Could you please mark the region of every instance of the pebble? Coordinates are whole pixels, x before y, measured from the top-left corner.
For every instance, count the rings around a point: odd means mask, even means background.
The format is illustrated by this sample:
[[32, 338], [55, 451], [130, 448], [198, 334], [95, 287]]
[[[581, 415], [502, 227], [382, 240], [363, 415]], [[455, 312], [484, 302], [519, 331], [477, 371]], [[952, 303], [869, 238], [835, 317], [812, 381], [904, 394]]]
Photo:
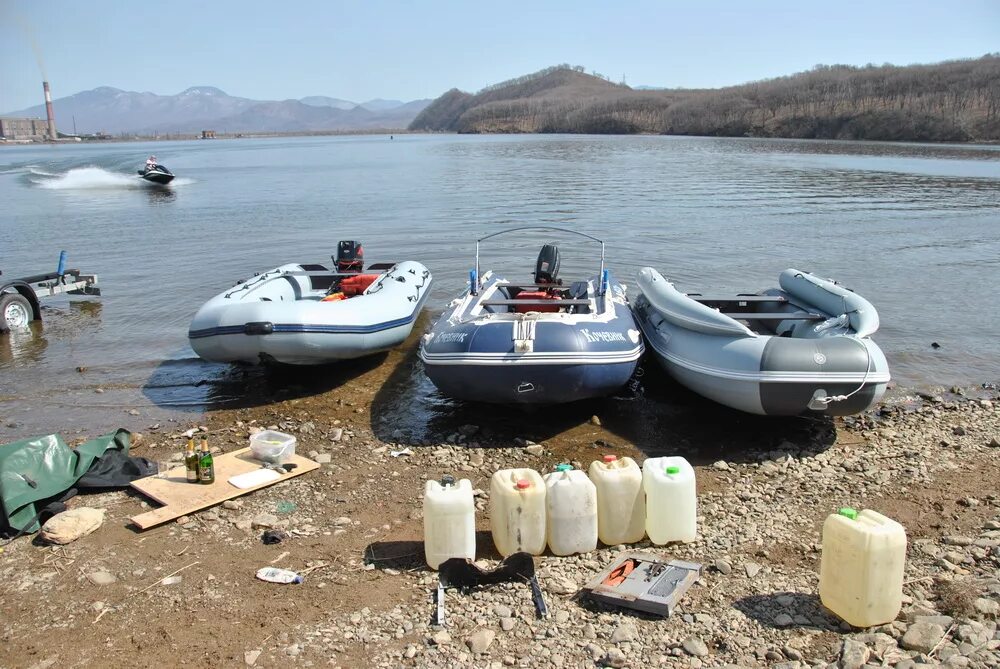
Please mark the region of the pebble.
[[623, 623], [615, 628], [610, 639], [612, 643], [620, 643], [624, 641], [632, 641], [636, 639], [638, 635], [638, 632], [634, 624], [628, 623]]
[[792, 625], [794, 621], [792, 617], [786, 613], [781, 613], [774, 617], [774, 624], [779, 627], [787, 627]]
[[536, 444], [532, 444], [525, 447], [524, 451], [530, 455], [535, 456], [539, 456], [543, 453], [544, 449], [542, 445]]
[[746, 574], [748, 578], [754, 578], [762, 569], [761, 565], [751, 562], [747, 562], [749, 563], [745, 563], [744, 568]]
[[261, 513], [254, 516], [251, 522], [251, 526], [255, 528], [271, 528], [278, 524], [279, 520], [275, 514], [267, 513]]
[[724, 560], [716, 560], [714, 564], [715, 569], [720, 573], [724, 575], [729, 575], [732, 571], [732, 566], [728, 561]]
[[577, 587], [576, 583], [566, 578], [556, 578], [547, 581], [546, 589], [551, 593], [565, 595], [573, 594], [577, 591]]
[[682, 645], [684, 651], [693, 656], [698, 657], [703, 657], [709, 654], [708, 648], [705, 642], [697, 636], [691, 636], [683, 640]]
[[845, 639], [842, 643], [838, 664], [839, 669], [861, 669], [867, 662], [872, 652], [865, 644], [853, 639]]
[[601, 662], [604, 666], [618, 668], [626, 667], [626, 658], [623, 652], [617, 648], [610, 648]]
[[96, 571], [98, 572], [93, 572], [87, 575], [88, 580], [95, 585], [101, 586], [108, 585], [115, 583], [117, 579], [114, 575], [106, 571]]
[[471, 652], [477, 655], [485, 652], [494, 641], [496, 634], [492, 629], [479, 629], [465, 639], [465, 642]]
[[1000, 614], [1000, 602], [994, 600], [983, 598], [977, 598], [974, 603], [974, 607], [976, 611], [985, 616], [996, 617]]
[[900, 641], [900, 646], [908, 650], [913, 650], [924, 653], [929, 653], [944, 636], [945, 632], [944, 628], [937, 624], [925, 622], [916, 622], [910, 625]]

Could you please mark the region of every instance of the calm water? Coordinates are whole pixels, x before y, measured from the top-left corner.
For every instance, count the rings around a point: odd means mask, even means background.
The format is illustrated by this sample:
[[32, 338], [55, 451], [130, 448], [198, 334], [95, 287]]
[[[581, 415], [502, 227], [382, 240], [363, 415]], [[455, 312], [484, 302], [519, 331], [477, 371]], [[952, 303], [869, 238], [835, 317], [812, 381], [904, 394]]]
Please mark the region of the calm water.
[[[94, 412], [196, 410], [224, 402], [229, 391], [199, 382], [235, 374], [231, 369], [198, 362], [186, 342], [187, 325], [200, 304], [241, 277], [290, 261], [326, 262], [338, 239], [361, 239], [370, 262], [412, 258], [426, 263], [435, 275], [432, 311], [460, 290], [473, 260], [474, 239], [507, 226], [542, 224], [574, 228], [608, 241], [608, 265], [628, 282], [642, 265], [653, 265], [687, 292], [753, 291], [775, 285], [779, 271], [791, 266], [838, 279], [875, 303], [883, 322], [877, 339], [889, 357], [894, 378], [903, 386], [980, 383], [1000, 379], [1000, 337], [996, 336], [1000, 255], [1000, 147], [654, 137], [532, 136], [369, 136], [164, 143], [0, 147], [0, 269], [9, 277], [53, 269], [60, 249], [69, 250], [70, 266], [99, 274], [104, 297], [83, 303], [53, 299], [33, 337], [0, 337], [0, 436], [23, 436], [25, 425], [68, 430], [67, 421], [85, 425]], [[597, 268], [596, 247], [548, 234], [526, 235], [484, 249], [484, 264], [529, 274], [538, 245], [553, 238], [562, 242], [565, 272]], [[169, 190], [153, 188], [131, 175], [152, 152], [179, 177]]]

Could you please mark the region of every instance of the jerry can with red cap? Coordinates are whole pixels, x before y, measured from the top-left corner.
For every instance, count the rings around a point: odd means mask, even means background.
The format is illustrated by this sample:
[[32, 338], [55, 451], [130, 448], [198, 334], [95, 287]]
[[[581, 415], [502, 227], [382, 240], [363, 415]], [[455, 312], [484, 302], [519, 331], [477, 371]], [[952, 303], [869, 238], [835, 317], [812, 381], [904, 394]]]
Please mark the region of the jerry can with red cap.
[[502, 556], [506, 557], [516, 552], [525, 552], [535, 555], [543, 553], [546, 543], [546, 487], [541, 475], [532, 468], [498, 470], [492, 477], [490, 484], [490, 518], [492, 535], [496, 549]]
[[602, 460], [592, 462], [589, 469], [589, 476], [597, 491], [598, 536], [601, 542], [610, 546], [640, 542], [645, 535], [646, 501], [641, 470], [636, 462], [630, 457], [619, 457], [610, 454], [604, 456]]

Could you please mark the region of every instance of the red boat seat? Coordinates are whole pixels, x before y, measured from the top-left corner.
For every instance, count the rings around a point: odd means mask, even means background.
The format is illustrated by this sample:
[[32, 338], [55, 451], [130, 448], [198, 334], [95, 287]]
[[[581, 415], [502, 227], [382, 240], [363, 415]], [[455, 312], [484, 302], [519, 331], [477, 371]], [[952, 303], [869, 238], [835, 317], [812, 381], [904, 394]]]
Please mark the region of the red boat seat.
[[359, 274], [342, 278], [339, 285], [339, 290], [348, 298], [363, 294], [365, 290], [381, 276], [380, 274]]
[[535, 291], [521, 291], [515, 296], [514, 300], [553, 300], [553, 305], [539, 305], [535, 304], [515, 305], [514, 309], [516, 313], [540, 312], [549, 313], [558, 312], [560, 308], [558, 304], [560, 297], [545, 290], [539, 290]]

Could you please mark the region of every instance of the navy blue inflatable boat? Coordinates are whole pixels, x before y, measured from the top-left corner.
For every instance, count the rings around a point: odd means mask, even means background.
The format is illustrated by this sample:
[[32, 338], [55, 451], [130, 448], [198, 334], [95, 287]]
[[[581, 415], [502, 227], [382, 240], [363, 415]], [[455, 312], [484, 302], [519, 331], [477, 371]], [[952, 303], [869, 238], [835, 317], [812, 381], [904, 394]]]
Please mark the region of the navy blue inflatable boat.
[[[457, 399], [496, 403], [556, 404], [609, 395], [628, 383], [644, 350], [641, 334], [629, 309], [625, 289], [604, 266], [604, 243], [596, 238], [560, 228], [514, 228], [477, 240], [476, 269], [470, 272], [469, 291], [452, 302], [422, 342], [420, 356], [430, 379], [444, 394]], [[506, 233], [537, 229], [562, 231], [581, 235], [601, 244], [601, 266], [596, 277], [564, 284], [558, 275], [560, 260], [558, 246], [542, 246], [532, 283], [516, 283], [490, 272], [479, 274], [479, 242]]]

